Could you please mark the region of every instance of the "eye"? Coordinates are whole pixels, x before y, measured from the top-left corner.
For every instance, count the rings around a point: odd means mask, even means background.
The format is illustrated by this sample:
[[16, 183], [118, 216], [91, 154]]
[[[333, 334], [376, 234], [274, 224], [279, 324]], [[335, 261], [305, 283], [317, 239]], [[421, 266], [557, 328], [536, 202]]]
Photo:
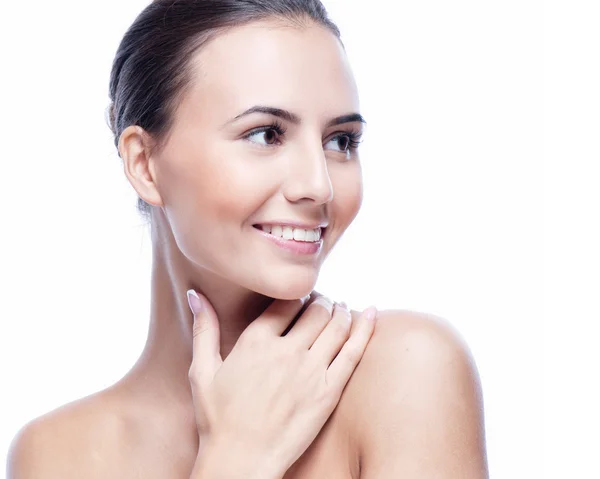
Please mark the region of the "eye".
[[[261, 127], [252, 131], [244, 137], [244, 139], [263, 146], [271, 146], [275, 144], [279, 141], [279, 137], [285, 133], [285, 130], [281, 124], [277, 122], [275, 122], [269, 125]], [[261, 140], [257, 141], [251, 138], [262, 138]]]
[[353, 151], [357, 149], [360, 143], [361, 133], [359, 132], [352, 131], [341, 134], [336, 135], [329, 140], [327, 144], [333, 143], [342, 153], [348, 153]]

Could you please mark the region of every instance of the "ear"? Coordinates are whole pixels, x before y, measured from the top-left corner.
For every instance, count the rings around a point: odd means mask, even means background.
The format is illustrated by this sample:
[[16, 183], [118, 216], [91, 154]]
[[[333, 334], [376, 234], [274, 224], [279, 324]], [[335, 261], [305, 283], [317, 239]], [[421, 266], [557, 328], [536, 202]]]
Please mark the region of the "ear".
[[162, 207], [163, 203], [157, 187], [156, 175], [150, 157], [149, 140], [147, 134], [142, 127], [131, 125], [122, 132], [119, 139], [118, 149], [124, 165], [124, 172], [133, 187], [137, 193], [143, 200], [152, 205]]

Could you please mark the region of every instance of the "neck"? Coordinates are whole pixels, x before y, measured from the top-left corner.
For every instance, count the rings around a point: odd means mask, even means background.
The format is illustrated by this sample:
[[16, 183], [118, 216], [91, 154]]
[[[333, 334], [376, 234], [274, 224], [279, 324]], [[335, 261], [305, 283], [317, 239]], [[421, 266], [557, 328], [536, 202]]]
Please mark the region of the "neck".
[[179, 249], [162, 212], [152, 218], [152, 245], [151, 312], [147, 342], [137, 363], [122, 381], [146, 402], [155, 400], [163, 404], [169, 403], [188, 410], [193, 406], [188, 374], [192, 359], [192, 328], [193, 316], [188, 304], [186, 291], [191, 288], [204, 295], [215, 309], [220, 324], [220, 344], [221, 358], [225, 360], [245, 328], [264, 311], [273, 299], [227, 281], [214, 273], [191, 262]]

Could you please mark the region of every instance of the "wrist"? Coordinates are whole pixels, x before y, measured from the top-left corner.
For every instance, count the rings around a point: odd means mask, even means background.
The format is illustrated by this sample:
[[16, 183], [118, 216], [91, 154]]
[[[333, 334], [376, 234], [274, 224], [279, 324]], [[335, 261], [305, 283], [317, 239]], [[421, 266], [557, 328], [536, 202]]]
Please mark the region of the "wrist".
[[252, 452], [249, 448], [215, 439], [210, 439], [201, 446], [190, 479], [282, 479], [287, 469], [282, 467], [278, 463], [265, 455]]

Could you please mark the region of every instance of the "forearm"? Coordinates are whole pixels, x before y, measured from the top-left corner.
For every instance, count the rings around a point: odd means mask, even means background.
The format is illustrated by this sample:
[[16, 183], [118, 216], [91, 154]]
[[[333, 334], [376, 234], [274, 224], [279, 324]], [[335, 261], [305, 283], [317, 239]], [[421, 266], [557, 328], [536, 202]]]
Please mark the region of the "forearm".
[[229, 448], [225, 445], [209, 444], [204, 447], [200, 450], [190, 477], [190, 479], [282, 479], [285, 474], [286, 470], [278, 466], [267, 458], [248, 454], [238, 448]]

